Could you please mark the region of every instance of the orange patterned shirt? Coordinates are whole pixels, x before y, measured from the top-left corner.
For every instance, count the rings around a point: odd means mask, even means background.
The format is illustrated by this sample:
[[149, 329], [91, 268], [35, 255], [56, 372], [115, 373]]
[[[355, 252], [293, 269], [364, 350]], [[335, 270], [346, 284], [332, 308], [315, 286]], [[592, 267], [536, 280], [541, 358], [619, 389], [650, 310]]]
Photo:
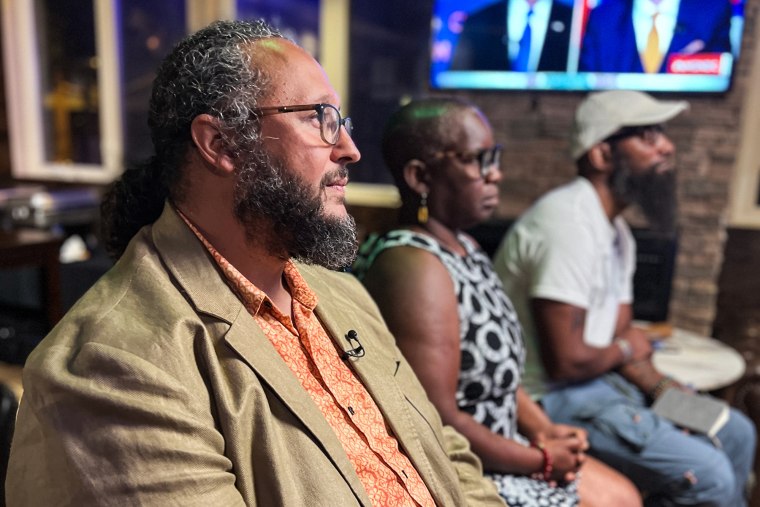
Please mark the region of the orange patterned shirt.
[[300, 275], [291, 260], [286, 263], [283, 276], [292, 296], [292, 319], [280, 311], [263, 292], [251, 283], [214, 248], [179, 210], [179, 214], [208, 250], [235, 291], [264, 333], [320, 409], [335, 433], [352, 463], [373, 505], [380, 506], [433, 506], [434, 502], [427, 488], [412, 463], [399, 447], [379, 408], [353, 371], [340, 357], [341, 352], [330, 338], [313, 311], [317, 304], [317, 298]]

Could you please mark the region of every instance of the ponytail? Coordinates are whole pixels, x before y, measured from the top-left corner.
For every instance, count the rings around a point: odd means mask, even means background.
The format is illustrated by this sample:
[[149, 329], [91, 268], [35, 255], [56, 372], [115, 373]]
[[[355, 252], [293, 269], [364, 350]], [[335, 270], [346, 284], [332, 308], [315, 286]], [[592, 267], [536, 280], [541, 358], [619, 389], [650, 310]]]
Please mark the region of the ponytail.
[[142, 227], [156, 221], [162, 212], [164, 203], [169, 196], [169, 192], [161, 162], [154, 156], [146, 161], [128, 168], [106, 193], [101, 204], [101, 237], [107, 252], [112, 258], [117, 259], [123, 254], [129, 242]]

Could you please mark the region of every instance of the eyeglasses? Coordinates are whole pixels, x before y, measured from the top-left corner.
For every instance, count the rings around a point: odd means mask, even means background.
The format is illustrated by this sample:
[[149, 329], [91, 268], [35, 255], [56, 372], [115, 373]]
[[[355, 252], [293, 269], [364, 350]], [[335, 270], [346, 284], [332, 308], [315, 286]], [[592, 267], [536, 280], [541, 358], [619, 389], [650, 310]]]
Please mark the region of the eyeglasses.
[[272, 106], [253, 109], [252, 113], [267, 116], [287, 113], [307, 111], [311, 110], [316, 111], [320, 127], [320, 134], [322, 139], [327, 143], [331, 145], [336, 145], [340, 137], [340, 127], [344, 126], [348, 135], [351, 136], [353, 128], [352, 122], [350, 118], [342, 118], [340, 112], [335, 106], [325, 103], [318, 104], [279, 106]]
[[609, 143], [619, 141], [626, 138], [633, 137], [638, 137], [646, 144], [650, 146], [656, 145], [657, 143], [664, 134], [664, 126], [657, 124], [659, 125], [653, 125], [629, 127], [624, 127], [612, 135], [606, 138], [605, 141]]
[[456, 158], [464, 164], [470, 164], [477, 161], [479, 165], [479, 173], [482, 178], [486, 178], [490, 173], [494, 166], [499, 166], [503, 147], [498, 144], [490, 148], [486, 148], [470, 152], [461, 152], [453, 150], [437, 151], [432, 156], [436, 158], [451, 157]]

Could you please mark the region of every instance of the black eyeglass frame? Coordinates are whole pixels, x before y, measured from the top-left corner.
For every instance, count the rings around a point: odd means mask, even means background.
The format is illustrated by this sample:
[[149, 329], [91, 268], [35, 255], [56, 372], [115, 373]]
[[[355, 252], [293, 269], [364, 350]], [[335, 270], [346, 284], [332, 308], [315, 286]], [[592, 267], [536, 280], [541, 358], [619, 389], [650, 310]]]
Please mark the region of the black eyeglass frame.
[[623, 127], [616, 132], [604, 139], [604, 142], [610, 143], [614, 143], [627, 138], [634, 137], [638, 137], [647, 144], [651, 146], [654, 146], [661, 136], [665, 134], [665, 127], [661, 124], [653, 124], [650, 125]]
[[[316, 104], [294, 105], [267, 106], [253, 109], [252, 113], [257, 115], [266, 116], [296, 112], [310, 111], [312, 110], [317, 112], [320, 129], [320, 136], [324, 142], [330, 145], [336, 145], [340, 138], [340, 127], [343, 126], [350, 138], [353, 130], [353, 124], [350, 117], [342, 117], [340, 111], [336, 106], [326, 103], [317, 103]], [[337, 116], [337, 127], [333, 136], [334, 140], [328, 140], [325, 134], [326, 124], [324, 120], [325, 116], [325, 111], [327, 108], [334, 110]]]
[[445, 150], [434, 152], [432, 156], [439, 159], [445, 157], [454, 157], [460, 160], [460, 162], [467, 164], [477, 159], [479, 166], [480, 177], [484, 179], [491, 173], [493, 166], [498, 166], [503, 152], [503, 147], [500, 143], [489, 148], [485, 148], [475, 151], [467, 151]]

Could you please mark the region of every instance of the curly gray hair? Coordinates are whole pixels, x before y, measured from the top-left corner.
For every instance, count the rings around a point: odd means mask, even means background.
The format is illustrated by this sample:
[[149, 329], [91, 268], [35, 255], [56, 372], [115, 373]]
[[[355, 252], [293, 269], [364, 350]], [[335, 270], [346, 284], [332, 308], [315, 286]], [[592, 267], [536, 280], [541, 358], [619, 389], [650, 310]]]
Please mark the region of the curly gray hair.
[[216, 22], [182, 40], [160, 66], [153, 87], [148, 119], [155, 155], [145, 163], [129, 168], [107, 193], [102, 204], [102, 235], [106, 248], [112, 256], [119, 257], [138, 230], [157, 219], [167, 198], [181, 199], [181, 177], [185, 158], [191, 142], [191, 123], [199, 114], [209, 114], [220, 119], [227, 137], [226, 142], [233, 153], [254, 153], [260, 137], [259, 119], [251, 113], [267, 90], [269, 79], [264, 66], [256, 65], [253, 43], [264, 39], [284, 37], [280, 32], [262, 20], [254, 21], [224, 21]]
[[269, 79], [262, 67], [252, 65], [253, 57], [251, 43], [267, 38], [282, 37], [280, 33], [263, 21], [252, 21], [217, 22], [181, 41], [159, 69], [153, 88], [148, 122], [157, 156], [170, 166], [179, 167], [190, 139], [190, 126], [196, 116], [206, 113], [221, 119], [228, 132], [237, 134], [227, 140], [233, 143], [233, 151], [252, 144], [257, 140], [259, 130], [258, 119], [251, 114], [267, 84]]

